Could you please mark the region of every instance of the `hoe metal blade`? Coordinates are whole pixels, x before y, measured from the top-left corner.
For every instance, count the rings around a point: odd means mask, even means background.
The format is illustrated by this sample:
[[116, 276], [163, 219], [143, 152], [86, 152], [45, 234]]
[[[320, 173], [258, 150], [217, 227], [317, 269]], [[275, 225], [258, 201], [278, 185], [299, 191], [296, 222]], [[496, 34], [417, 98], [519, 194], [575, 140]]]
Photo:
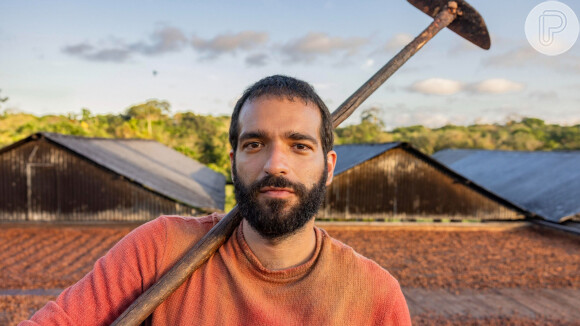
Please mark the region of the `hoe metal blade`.
[[[454, 0], [458, 5], [458, 15], [454, 21], [447, 27], [472, 43], [484, 49], [489, 49], [491, 44], [489, 34], [484, 20], [478, 12], [464, 0]], [[449, 0], [408, 0], [408, 2], [431, 17], [435, 18], [439, 12], [447, 6]]]

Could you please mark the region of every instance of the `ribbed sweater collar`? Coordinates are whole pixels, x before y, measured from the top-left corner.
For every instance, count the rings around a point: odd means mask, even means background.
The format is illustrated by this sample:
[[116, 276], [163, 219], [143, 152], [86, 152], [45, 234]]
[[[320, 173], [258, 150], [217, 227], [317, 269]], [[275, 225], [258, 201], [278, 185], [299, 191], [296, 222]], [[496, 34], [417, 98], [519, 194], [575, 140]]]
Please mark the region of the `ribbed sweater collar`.
[[[264, 267], [252, 251], [246, 241], [243, 232], [242, 223], [240, 225], [235, 233], [235, 243], [243, 253], [253, 272], [259, 277], [265, 280], [277, 282], [281, 283], [290, 282], [303, 277], [309, 273], [315, 266], [317, 260], [321, 252], [322, 244], [322, 231], [318, 228], [314, 226], [316, 241], [314, 253], [310, 259], [301, 265], [281, 270], [272, 270]], [[240, 259], [244, 259], [244, 257], [239, 257]]]

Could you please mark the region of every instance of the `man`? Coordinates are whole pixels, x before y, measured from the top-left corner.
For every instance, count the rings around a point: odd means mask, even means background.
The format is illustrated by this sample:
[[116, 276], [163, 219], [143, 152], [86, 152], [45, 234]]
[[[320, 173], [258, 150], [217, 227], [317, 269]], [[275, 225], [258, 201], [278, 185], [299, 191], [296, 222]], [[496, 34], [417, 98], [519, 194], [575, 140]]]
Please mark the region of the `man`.
[[[332, 149], [333, 137], [329, 111], [311, 86], [304, 82], [286, 76], [270, 76], [249, 87], [235, 106], [230, 127], [231, 159], [235, 193], [243, 220], [230, 239], [153, 313], [148, 321], [158, 325], [410, 325], [410, 317], [404, 297], [396, 280], [377, 264], [357, 254], [349, 247], [332, 238], [324, 231], [314, 226], [314, 215], [323, 201], [326, 186], [332, 181], [337, 155]], [[50, 302], [26, 324], [59, 325], [108, 325], [143, 292], [153, 284], [222, 217], [213, 214], [202, 218], [163, 216], [138, 228], [124, 238], [102, 258], [97, 261], [92, 271], [76, 284], [64, 291], [55, 302]]]

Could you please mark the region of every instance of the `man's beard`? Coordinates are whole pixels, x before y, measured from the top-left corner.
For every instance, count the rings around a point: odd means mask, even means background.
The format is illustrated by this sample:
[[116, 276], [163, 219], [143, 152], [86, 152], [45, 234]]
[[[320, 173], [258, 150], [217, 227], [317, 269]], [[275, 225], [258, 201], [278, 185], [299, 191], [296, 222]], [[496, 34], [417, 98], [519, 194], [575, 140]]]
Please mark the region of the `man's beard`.
[[[327, 176], [326, 172], [326, 164], [322, 174], [317, 183], [313, 185], [312, 189], [308, 190], [304, 184], [291, 182], [284, 177], [269, 175], [247, 186], [241, 182], [236, 170], [235, 161], [233, 167], [235, 197], [242, 216], [248, 221], [252, 228], [258, 232], [261, 236], [267, 239], [283, 239], [293, 234], [304, 226], [315, 215], [322, 203], [325, 197]], [[262, 203], [258, 201], [258, 195], [262, 187], [272, 187], [287, 188], [292, 189], [295, 195], [298, 199], [297, 203], [287, 208], [288, 200], [272, 198], [265, 199]]]

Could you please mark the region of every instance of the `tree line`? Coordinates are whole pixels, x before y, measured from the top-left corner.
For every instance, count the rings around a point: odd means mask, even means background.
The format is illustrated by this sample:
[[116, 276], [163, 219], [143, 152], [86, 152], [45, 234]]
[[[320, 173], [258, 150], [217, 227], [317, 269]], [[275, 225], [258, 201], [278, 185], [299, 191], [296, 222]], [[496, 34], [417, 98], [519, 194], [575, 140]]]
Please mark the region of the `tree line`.
[[[120, 114], [93, 114], [87, 109], [82, 109], [80, 114], [54, 115], [38, 116], [6, 110], [0, 114], [0, 148], [38, 132], [43, 131], [90, 137], [119, 138], [142, 138], [155, 140], [201, 162], [216, 171], [222, 173], [229, 179], [230, 173], [228, 132], [230, 116], [201, 115], [191, 112], [170, 113], [170, 106], [167, 101], [151, 100], [131, 107]], [[397, 128], [390, 131], [386, 131], [378, 108], [370, 108], [362, 111], [360, 123], [346, 126], [335, 130], [335, 144], [366, 143], [401, 141], [408, 142], [426, 154], [431, 154], [440, 150], [450, 148], [465, 148], [532, 151], [541, 150], [580, 150], [580, 125], [566, 126], [547, 124], [542, 120], [535, 118], [523, 118], [518, 121], [509, 121], [503, 124], [476, 124], [468, 126], [449, 125], [438, 128], [428, 128], [421, 125]]]

